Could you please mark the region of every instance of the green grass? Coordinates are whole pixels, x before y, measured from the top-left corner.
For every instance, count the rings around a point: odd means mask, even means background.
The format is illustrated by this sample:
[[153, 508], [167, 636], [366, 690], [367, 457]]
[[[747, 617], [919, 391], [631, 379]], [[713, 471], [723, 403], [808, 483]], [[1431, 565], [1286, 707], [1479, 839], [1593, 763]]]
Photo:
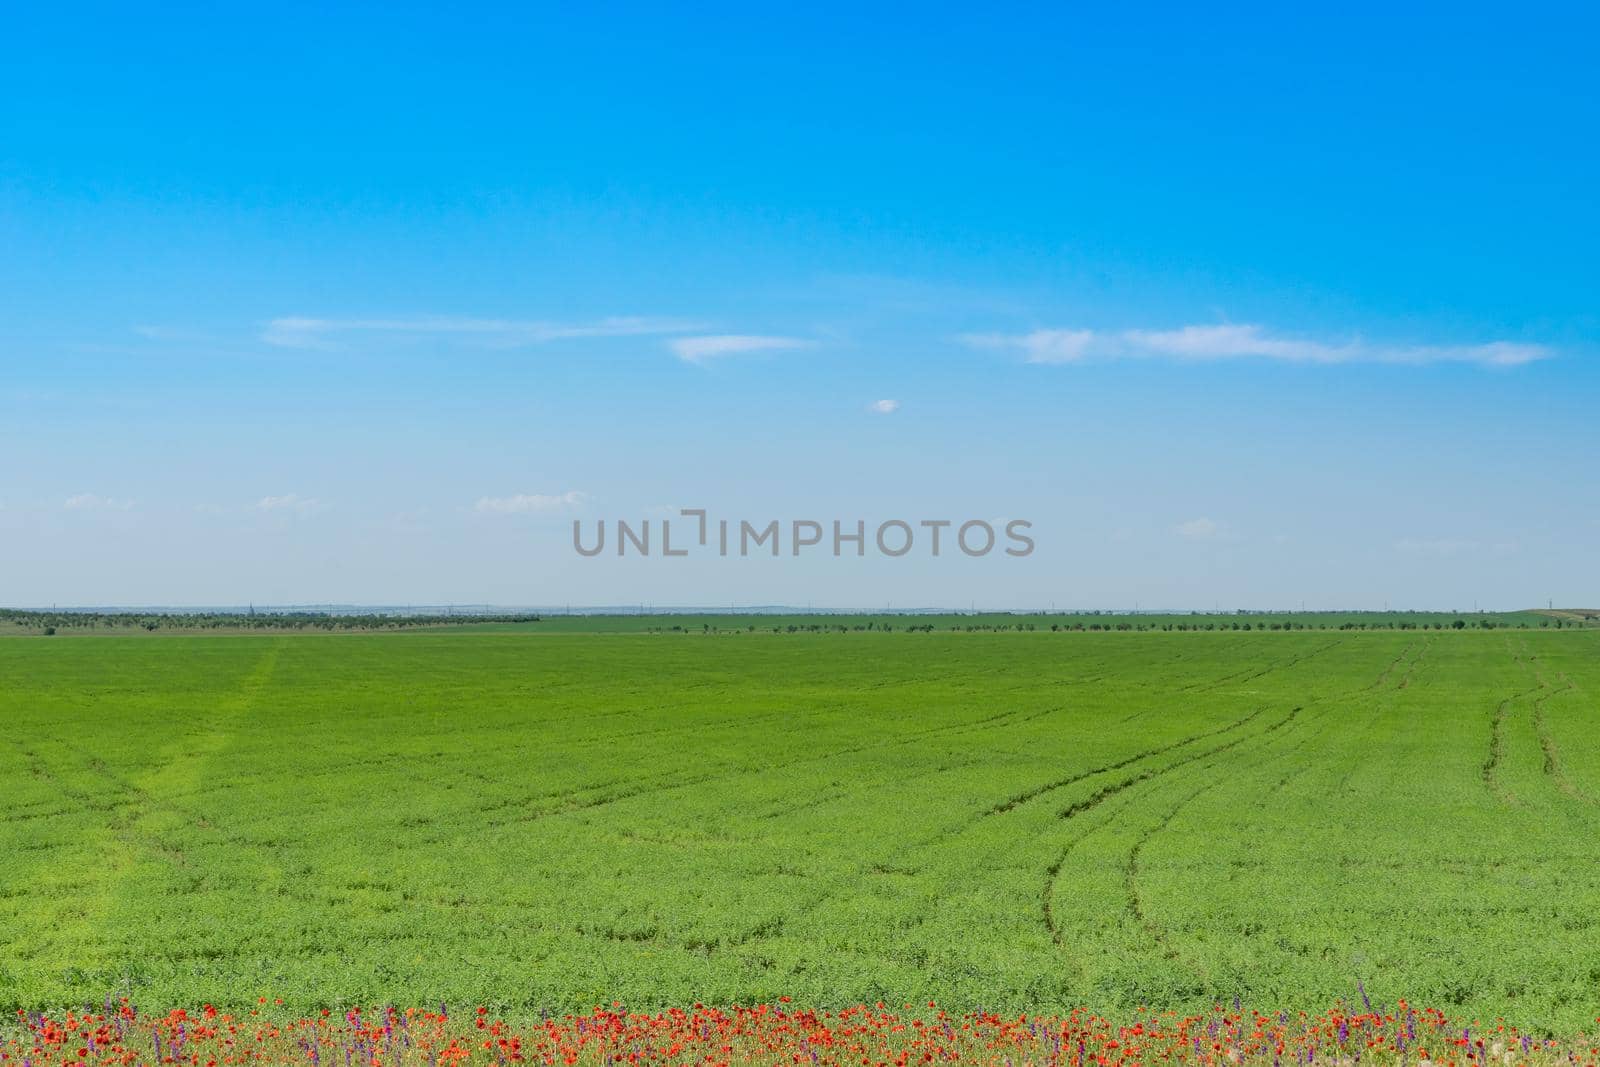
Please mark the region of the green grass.
[[0, 642], [0, 1006], [80, 1004], [127, 984], [145, 1005], [284, 998], [292, 1009], [353, 1001], [488, 1003], [523, 1012], [621, 1000], [634, 1007], [792, 997], [813, 1004], [936, 999], [954, 1008], [1203, 1007], [1218, 997], [1315, 1010], [1356, 990], [1570, 1033], [1594, 1019], [1600, 982], [1600, 631], [1534, 630], [1214, 632], [642, 635], [451, 631], [394, 635], [22, 638]]

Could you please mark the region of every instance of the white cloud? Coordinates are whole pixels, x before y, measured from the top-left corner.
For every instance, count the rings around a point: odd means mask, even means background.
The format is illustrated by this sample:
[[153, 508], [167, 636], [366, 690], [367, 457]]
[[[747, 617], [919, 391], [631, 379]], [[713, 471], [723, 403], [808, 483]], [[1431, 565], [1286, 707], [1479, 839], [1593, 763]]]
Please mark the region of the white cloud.
[[285, 512], [297, 514], [307, 514], [319, 508], [321, 503], [315, 499], [305, 498], [293, 493], [280, 496], [267, 496], [260, 499], [254, 506], [255, 510]]
[[881, 399], [873, 402], [869, 406], [869, 410], [874, 413], [879, 414], [891, 414], [899, 410], [900, 406], [899, 400], [889, 399]]
[[799, 338], [762, 335], [727, 335], [704, 335], [678, 338], [669, 342], [669, 347], [680, 358], [686, 361], [697, 363], [710, 359], [731, 355], [765, 351], [787, 350], [809, 347], [811, 342]]
[[1175, 529], [1178, 534], [1186, 539], [1197, 540], [1204, 540], [1216, 538], [1224, 532], [1224, 528], [1222, 524], [1206, 517], [1199, 517], [1178, 524]]
[[130, 500], [103, 497], [83, 492], [66, 499], [63, 506], [66, 510], [87, 511], [128, 511], [134, 507], [134, 501]]
[[1194, 362], [1255, 358], [1288, 362], [1327, 364], [1360, 363], [1403, 364], [1462, 363], [1502, 367], [1517, 366], [1552, 356], [1552, 351], [1541, 345], [1502, 341], [1463, 345], [1417, 345], [1372, 343], [1359, 339], [1328, 341], [1280, 336], [1257, 324], [1191, 325], [1169, 330], [1130, 329], [1114, 331], [1043, 329], [1021, 334], [968, 334], [961, 339], [972, 347], [1019, 351], [1029, 363], [1071, 363], [1095, 360], [1158, 358]]
[[354, 334], [377, 334], [411, 336], [455, 336], [475, 339], [484, 345], [506, 347], [539, 344], [558, 340], [599, 337], [645, 336], [676, 333], [703, 328], [702, 324], [669, 319], [637, 317], [613, 317], [586, 323], [561, 323], [539, 320], [513, 320], [465, 317], [427, 316], [408, 318], [336, 319], [285, 316], [268, 322], [260, 338], [267, 343], [288, 348], [327, 348], [335, 346], [339, 337]]
[[569, 491], [564, 493], [551, 495], [539, 494], [520, 494], [502, 497], [481, 497], [473, 507], [477, 513], [501, 515], [514, 514], [549, 514], [558, 513], [583, 504], [588, 498], [588, 494], [578, 491]]
[[1044, 329], [1021, 335], [993, 334], [966, 334], [962, 339], [973, 347], [997, 349], [1016, 349], [1024, 352], [1028, 363], [1062, 363], [1078, 361], [1090, 355], [1095, 343], [1095, 332], [1088, 330]]

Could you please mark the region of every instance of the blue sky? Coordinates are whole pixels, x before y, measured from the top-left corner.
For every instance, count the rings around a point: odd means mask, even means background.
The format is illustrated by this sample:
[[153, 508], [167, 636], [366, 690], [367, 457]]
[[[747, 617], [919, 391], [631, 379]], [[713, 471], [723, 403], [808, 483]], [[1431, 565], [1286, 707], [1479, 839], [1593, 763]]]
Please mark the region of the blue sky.
[[[655, 11], [389, 8], [22, 12], [0, 45], [0, 370], [0, 604], [442, 602], [1127, 607], [1507, 607], [1598, 602], [1600, 274], [1600, 98], [1587, 51], [1600, 25], [1591, 8], [1525, 5], [1513, 11], [1055, 10], [957, 8]], [[697, 505], [731, 519], [1030, 519], [1038, 549], [1028, 558], [580, 559], [571, 549], [571, 521], [661, 518]]]

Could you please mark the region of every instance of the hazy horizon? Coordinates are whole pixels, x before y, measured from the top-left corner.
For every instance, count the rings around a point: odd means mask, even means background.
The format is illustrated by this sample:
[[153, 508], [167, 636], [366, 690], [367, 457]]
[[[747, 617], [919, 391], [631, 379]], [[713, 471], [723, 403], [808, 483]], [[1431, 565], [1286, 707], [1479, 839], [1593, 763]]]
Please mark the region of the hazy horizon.
[[459, 614], [465, 617], [495, 614], [594, 615], [829, 615], [980, 615], [984, 614], [1047, 615], [1157, 615], [1422, 614], [1510, 614], [1532, 612], [1593, 610], [1577, 605], [1548, 604], [1507, 608], [1484, 606], [1442, 608], [1335, 606], [1311, 606], [1275, 608], [1245, 606], [1202, 608], [1080, 606], [1066, 605], [1003, 607], [941, 605], [858, 607], [806, 604], [672, 604], [668, 605], [590, 604], [501, 604], [460, 602], [432, 604], [308, 602], [293, 604], [2, 604], [0, 611], [41, 613], [104, 614], [164, 613], [179, 614], [262, 614], [321, 613], [333, 615], [384, 614], [397, 616]]

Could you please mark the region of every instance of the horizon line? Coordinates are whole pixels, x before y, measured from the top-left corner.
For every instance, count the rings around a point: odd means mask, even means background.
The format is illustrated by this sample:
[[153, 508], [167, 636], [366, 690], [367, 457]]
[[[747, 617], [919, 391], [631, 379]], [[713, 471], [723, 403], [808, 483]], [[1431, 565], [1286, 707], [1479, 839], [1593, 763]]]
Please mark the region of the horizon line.
[[330, 616], [385, 615], [396, 617], [446, 615], [478, 616], [534, 613], [543, 616], [774, 615], [1123, 615], [1192, 615], [1445, 614], [1466, 615], [1532, 613], [1594, 610], [1581, 608], [1530, 607], [1500, 608], [1473, 606], [1470, 611], [1457, 608], [1325, 607], [1275, 608], [1270, 607], [1206, 608], [1086, 607], [956, 607], [932, 605], [876, 608], [782, 604], [722, 605], [579, 604], [517, 605], [474, 602], [396, 604], [339, 602], [308, 602], [276, 604], [190, 604], [62, 605], [36, 606], [0, 605], [0, 612], [22, 613], [111, 614], [153, 613], [182, 615], [319, 614]]

